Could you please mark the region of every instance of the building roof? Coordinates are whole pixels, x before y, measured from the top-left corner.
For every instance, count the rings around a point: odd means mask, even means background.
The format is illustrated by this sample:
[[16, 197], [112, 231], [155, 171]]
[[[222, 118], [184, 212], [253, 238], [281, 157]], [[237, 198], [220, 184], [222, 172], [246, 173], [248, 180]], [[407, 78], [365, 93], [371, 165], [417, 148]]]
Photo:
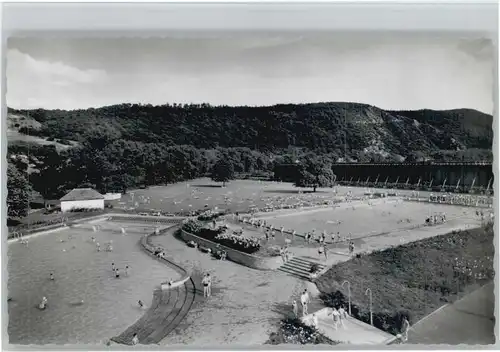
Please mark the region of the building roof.
[[104, 199], [104, 196], [102, 195], [98, 192], [90, 188], [76, 188], [71, 191], [59, 200], [62, 201], [70, 201], [91, 200]]

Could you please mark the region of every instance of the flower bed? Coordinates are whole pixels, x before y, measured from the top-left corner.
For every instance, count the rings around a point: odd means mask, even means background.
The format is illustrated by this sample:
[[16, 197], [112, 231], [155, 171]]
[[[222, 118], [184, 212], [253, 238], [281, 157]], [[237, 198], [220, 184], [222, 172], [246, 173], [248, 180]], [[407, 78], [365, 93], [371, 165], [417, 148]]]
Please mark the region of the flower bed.
[[303, 323], [300, 319], [294, 318], [286, 318], [281, 321], [278, 331], [271, 334], [267, 344], [275, 345], [284, 344], [298, 344], [302, 345], [311, 344], [322, 344], [335, 345], [340, 343], [335, 341], [334, 341], [323, 335], [316, 329]]
[[210, 210], [200, 214], [197, 218], [197, 220], [202, 221], [212, 221], [218, 219], [219, 217], [224, 215], [224, 212], [214, 212]]
[[188, 220], [183, 225], [182, 229], [187, 232], [213, 242], [244, 253], [251, 254], [257, 252], [260, 248], [260, 244], [257, 239], [251, 238], [247, 238], [243, 236], [234, 234], [229, 234], [226, 227], [219, 227], [215, 229], [211, 229], [204, 226], [197, 220]]

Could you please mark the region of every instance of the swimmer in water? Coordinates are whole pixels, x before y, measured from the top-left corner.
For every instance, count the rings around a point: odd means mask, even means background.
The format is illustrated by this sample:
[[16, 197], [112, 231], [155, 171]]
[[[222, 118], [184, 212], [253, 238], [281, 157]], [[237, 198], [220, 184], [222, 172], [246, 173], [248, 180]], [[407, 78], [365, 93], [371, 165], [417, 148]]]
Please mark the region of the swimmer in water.
[[39, 305], [39, 309], [43, 310], [46, 309], [47, 302], [47, 298], [45, 297], [43, 297], [41, 303]]

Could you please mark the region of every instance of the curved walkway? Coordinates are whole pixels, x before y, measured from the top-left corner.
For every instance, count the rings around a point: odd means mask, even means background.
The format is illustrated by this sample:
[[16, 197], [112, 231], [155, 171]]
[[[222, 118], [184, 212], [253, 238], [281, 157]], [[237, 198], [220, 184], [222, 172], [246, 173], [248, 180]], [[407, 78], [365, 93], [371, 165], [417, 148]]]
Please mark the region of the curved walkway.
[[[155, 247], [151, 244], [150, 237], [155, 235], [150, 234], [142, 237], [140, 241], [141, 247], [150, 255], [168, 265], [181, 274], [181, 279], [177, 282], [180, 284], [168, 289], [164, 289], [160, 288], [154, 291], [152, 304], [148, 310], [140, 319], [118, 336], [111, 338], [112, 341], [120, 344], [131, 345], [133, 336], [136, 332], [140, 344], [157, 344], [179, 325], [191, 308], [194, 302], [196, 294], [196, 288], [193, 280], [188, 274], [186, 270], [180, 266], [165, 258], [161, 259], [153, 255]], [[160, 234], [167, 230], [170, 230], [174, 225], [162, 230]]]

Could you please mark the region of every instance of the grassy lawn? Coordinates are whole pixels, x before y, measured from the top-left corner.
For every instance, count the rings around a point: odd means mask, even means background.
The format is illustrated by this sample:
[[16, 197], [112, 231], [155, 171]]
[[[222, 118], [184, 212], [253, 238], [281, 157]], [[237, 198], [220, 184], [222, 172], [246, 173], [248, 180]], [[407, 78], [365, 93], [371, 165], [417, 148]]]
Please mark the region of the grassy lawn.
[[493, 260], [494, 256], [493, 240], [494, 240], [493, 226], [489, 224], [481, 228], [456, 232], [423, 240], [361, 256], [335, 266], [318, 279], [316, 283], [325, 303], [330, 306], [347, 305], [347, 284], [342, 287], [344, 281], [349, 279], [351, 286], [352, 315], [365, 322], [370, 323], [369, 306], [369, 296], [365, 295], [367, 288], [372, 289], [373, 297], [374, 326], [393, 334], [399, 332], [402, 315], [408, 315], [411, 325], [446, 303], [455, 301], [458, 296], [468, 293], [494, 278]]

